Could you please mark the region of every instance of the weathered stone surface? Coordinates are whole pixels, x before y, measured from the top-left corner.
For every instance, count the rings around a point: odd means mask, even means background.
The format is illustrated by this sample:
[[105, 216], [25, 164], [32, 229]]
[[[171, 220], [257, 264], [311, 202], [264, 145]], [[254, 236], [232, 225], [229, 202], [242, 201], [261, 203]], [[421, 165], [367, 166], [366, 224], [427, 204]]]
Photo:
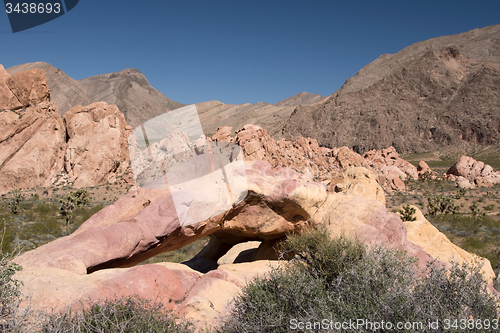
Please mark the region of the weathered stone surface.
[[[157, 190], [139, 189], [128, 194], [92, 217], [71, 235], [60, 239], [24, 254], [15, 260], [21, 264], [31, 267], [54, 267], [67, 269], [79, 274], [83, 274], [107, 267], [125, 267], [134, 265], [143, 260], [159, 253], [180, 248], [188, 243], [207, 235], [211, 234], [223, 244], [233, 245], [248, 240], [274, 240], [283, 238], [287, 233], [300, 231], [308, 225], [322, 223], [324, 219], [314, 217], [319, 209], [327, 215], [336, 210], [338, 203], [347, 200], [353, 200], [353, 206], [347, 206], [355, 221], [348, 225], [355, 225], [364, 230], [366, 223], [372, 228], [383, 228], [393, 217], [381, 215], [377, 223], [371, 220], [373, 211], [356, 208], [354, 202], [376, 204], [379, 210], [384, 208], [383, 204], [374, 199], [336, 194], [329, 194], [323, 184], [308, 181], [291, 169], [278, 167], [274, 168], [266, 162], [258, 161], [247, 165], [248, 194], [247, 198], [228, 211], [207, 220], [182, 227], [179, 222], [172, 199], [168, 190]], [[364, 183], [366, 177], [367, 187], [374, 185], [373, 196], [377, 197], [381, 192], [367, 173], [358, 172]], [[216, 262], [230, 247], [210, 258]], [[191, 206], [191, 210], [206, 209], [201, 206]], [[390, 239], [394, 236], [379, 236], [379, 239]], [[399, 220], [400, 227], [404, 228]]]
[[17, 274], [15, 277], [23, 281], [22, 293], [26, 297], [25, 304], [35, 310], [52, 309], [56, 311], [64, 310], [69, 306], [75, 309], [81, 309], [82, 304], [97, 303], [106, 299], [112, 299], [130, 296], [137, 296], [151, 302], [161, 302], [169, 309], [173, 309], [175, 305], [183, 300], [186, 292], [178, 276], [171, 270], [161, 265], [144, 265], [126, 269], [114, 269], [104, 270], [87, 275], [79, 275], [64, 269], [47, 267], [33, 268], [27, 267]]
[[19, 109], [23, 107], [22, 103], [17, 98], [10, 89], [6, 82], [6, 80], [11, 76], [5, 71], [4, 66], [0, 65], [0, 111], [5, 110], [14, 110]]
[[5, 82], [11, 91], [16, 97], [22, 106], [26, 107], [34, 105], [41, 102], [46, 102], [50, 101], [50, 95], [46, 77], [44, 71], [40, 69], [33, 69], [21, 72], [20, 72], [5, 79]]
[[65, 151], [65, 169], [68, 179], [74, 181], [74, 187], [82, 187], [91, 186], [106, 182], [118, 174], [125, 171], [129, 163], [128, 138], [131, 128], [126, 124], [124, 116], [115, 105], [109, 105], [104, 102], [97, 102], [86, 106], [77, 106], [68, 111], [64, 116], [69, 139]]
[[64, 123], [54, 104], [47, 102], [40, 102], [35, 106], [29, 107], [20, 113], [16, 113], [12, 111], [4, 111], [0, 113], [0, 194], [5, 193], [17, 188], [26, 189], [41, 186], [50, 186], [52, 178], [61, 172], [63, 164], [63, 158], [66, 136]]
[[418, 208], [413, 206], [416, 211], [416, 221], [410, 222], [404, 222], [407, 229], [407, 238], [414, 244], [419, 246], [426, 252], [434, 258], [446, 263], [450, 263], [453, 261], [460, 263], [465, 263], [475, 265], [482, 265], [481, 271], [486, 281], [491, 284], [495, 278], [494, 272], [488, 259], [482, 258], [476, 255], [469, 253], [455, 245], [442, 233], [439, 230], [426, 220], [422, 213]]
[[385, 195], [383, 190], [377, 182], [375, 175], [372, 172], [365, 168], [359, 167], [353, 167], [347, 169], [344, 173], [340, 181], [333, 185], [332, 192], [342, 192], [349, 195], [372, 198], [380, 202], [385, 206]]

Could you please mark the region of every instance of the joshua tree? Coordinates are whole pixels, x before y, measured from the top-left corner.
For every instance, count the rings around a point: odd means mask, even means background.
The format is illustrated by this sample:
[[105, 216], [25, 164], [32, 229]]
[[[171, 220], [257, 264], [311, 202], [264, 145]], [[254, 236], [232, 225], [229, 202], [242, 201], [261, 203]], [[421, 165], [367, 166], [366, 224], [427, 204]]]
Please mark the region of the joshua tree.
[[89, 200], [87, 192], [83, 189], [80, 189], [75, 192], [68, 193], [64, 198], [60, 199], [60, 209], [61, 215], [65, 217], [66, 221], [66, 234], [69, 234], [69, 223], [73, 215], [73, 212], [75, 208], [83, 207]]

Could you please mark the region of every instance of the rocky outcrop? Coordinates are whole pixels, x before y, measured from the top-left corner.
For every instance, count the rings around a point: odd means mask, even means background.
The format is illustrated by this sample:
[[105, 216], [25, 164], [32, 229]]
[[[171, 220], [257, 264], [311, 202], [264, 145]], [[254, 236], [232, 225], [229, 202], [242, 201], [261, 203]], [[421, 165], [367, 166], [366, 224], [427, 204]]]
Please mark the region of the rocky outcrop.
[[362, 156], [347, 147], [333, 148], [320, 147], [316, 139], [300, 137], [294, 142], [283, 140], [275, 142], [266, 130], [256, 125], [247, 124], [235, 132], [235, 136], [231, 138], [232, 129], [227, 126], [219, 128], [211, 140], [230, 142], [237, 144], [241, 147], [245, 160], [250, 161], [262, 160], [275, 165], [283, 165], [297, 170], [305, 176], [312, 180], [331, 182], [332, 186], [339, 182], [339, 179], [345, 178], [345, 172], [351, 167], [367, 167], [375, 174], [377, 180], [385, 191], [405, 190], [404, 180], [408, 177], [418, 179], [417, 168], [410, 163], [402, 159], [393, 147], [380, 150], [373, 150], [366, 153]]
[[449, 168], [445, 176], [449, 179], [456, 181], [458, 186], [462, 188], [481, 187], [481, 186], [490, 187], [497, 183], [500, 183], [500, 172], [494, 172], [494, 170], [491, 166], [467, 156], [463, 156]]
[[0, 64], [0, 110], [17, 110], [24, 107], [24, 108], [29, 107], [42, 102], [48, 102], [50, 98], [49, 90], [46, 77], [43, 70], [37, 69], [21, 72], [11, 77]]
[[471, 149], [477, 146], [498, 145], [500, 134], [499, 124], [500, 120], [500, 46], [500, 24], [455, 35], [439, 37], [413, 44], [395, 54], [385, 54], [364, 67], [353, 77], [347, 80], [343, 87], [330, 96], [323, 102], [310, 107], [297, 107], [283, 126], [281, 134], [286, 139], [295, 141], [299, 136], [316, 138], [321, 146], [332, 147], [346, 146], [361, 154], [369, 150], [393, 146], [401, 153], [430, 151], [448, 149]]
[[[23, 282], [23, 294], [30, 297], [30, 306], [63, 309], [68, 306], [77, 307], [110, 297], [136, 294], [149, 300], [160, 301], [182, 317], [196, 320], [200, 329], [206, 325], [213, 326], [230, 310], [231, 300], [249, 280], [258, 274], [264, 274], [280, 263], [264, 259], [277, 258], [276, 244], [290, 233], [300, 232], [306, 228], [324, 225], [332, 235], [344, 235], [357, 238], [369, 246], [377, 244], [404, 251], [418, 258], [418, 266], [425, 267], [432, 257], [415, 243], [425, 244], [425, 238], [413, 238], [414, 243], [407, 238], [407, 228], [398, 215], [388, 211], [377, 196], [381, 191], [368, 170], [360, 167], [353, 169], [352, 181], [359, 180], [367, 190], [362, 193], [329, 192], [324, 184], [308, 180], [292, 169], [278, 166], [274, 167], [262, 160], [246, 164], [244, 173], [237, 169], [233, 169], [233, 177], [246, 178], [248, 186], [247, 197], [227, 211], [211, 218], [188, 225], [181, 225], [169, 190], [137, 189], [94, 215], [72, 234], [23, 254], [15, 259], [24, 269], [15, 276]], [[168, 263], [130, 267], [156, 254], [180, 248], [193, 241], [209, 234], [212, 239], [197, 256], [183, 265]], [[204, 206], [191, 202], [186, 204], [186, 209], [195, 211]], [[441, 259], [439, 249], [434, 247], [431, 256]], [[250, 241], [258, 241], [259, 243], [238, 245]]]
[[109, 105], [104, 102], [97, 102], [84, 107], [76, 106], [64, 115], [68, 139], [65, 152], [64, 165], [66, 173], [65, 180], [72, 182], [74, 187], [83, 187], [116, 181], [117, 175], [124, 173], [129, 166], [128, 137], [132, 129], [126, 122], [124, 116], [115, 105]]
[[54, 104], [49, 102], [49, 93], [45, 76], [43, 71], [35, 69], [10, 76], [2, 68], [0, 70], [0, 104], [0, 127], [0, 193], [4, 193], [17, 188], [25, 189], [40, 186], [50, 186], [50, 180], [60, 172], [63, 164], [63, 154], [62, 149], [65, 145], [66, 136], [64, 123]]
[[486, 281], [491, 285], [495, 278], [495, 274], [488, 259], [479, 257], [464, 250], [453, 244], [448, 238], [429, 222], [425, 218], [421, 211], [416, 207], [412, 206], [416, 211], [415, 216], [417, 220], [410, 222], [404, 222], [407, 229], [407, 238], [414, 244], [419, 246], [426, 252], [434, 258], [449, 264], [453, 262], [464, 263], [481, 266], [481, 271]]
[[50, 101], [50, 96], [44, 72], [39, 69], [32, 69], [9, 76], [1, 66], [0, 71], [0, 156], [0, 195], [17, 188], [26, 189], [35, 187], [70, 184], [76, 187], [90, 186], [110, 182], [120, 182], [129, 181], [128, 137], [131, 127], [127, 126], [123, 115], [116, 106], [100, 102], [85, 107], [79, 106], [75, 107], [62, 118], [55, 104]]

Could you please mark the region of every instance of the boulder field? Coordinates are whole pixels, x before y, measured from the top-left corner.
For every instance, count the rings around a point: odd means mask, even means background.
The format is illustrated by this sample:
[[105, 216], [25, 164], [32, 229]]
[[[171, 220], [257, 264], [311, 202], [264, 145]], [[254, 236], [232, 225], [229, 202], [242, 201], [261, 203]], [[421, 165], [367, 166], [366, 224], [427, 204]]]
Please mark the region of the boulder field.
[[[15, 277], [23, 282], [22, 291], [25, 298], [23, 305], [38, 309], [64, 310], [69, 306], [75, 308], [108, 298], [136, 295], [151, 301], [160, 301], [168, 308], [174, 310], [178, 316], [195, 320], [198, 328], [215, 327], [230, 309], [232, 299], [248, 281], [280, 264], [275, 248], [277, 243], [289, 233], [297, 233], [307, 228], [325, 225], [331, 235], [346, 235], [357, 238], [369, 245], [378, 244], [405, 251], [418, 258], [417, 265], [423, 267], [434, 258], [446, 265], [452, 260], [473, 262], [475, 256], [455, 247], [420, 215], [416, 222], [404, 224], [398, 215], [387, 211], [382, 190], [375, 180], [375, 175], [364, 167], [353, 168], [345, 177], [345, 187], [350, 188], [351, 180], [360, 190], [348, 192], [330, 192], [325, 184], [312, 181], [292, 169], [285, 167], [275, 167], [264, 161], [245, 162], [244, 171], [235, 169], [233, 176], [247, 179], [248, 189], [245, 199], [222, 214], [185, 226], [181, 226], [169, 189], [140, 189], [132, 191], [111, 205], [106, 207], [85, 222], [72, 234], [25, 253], [14, 260], [24, 268]], [[157, 254], [180, 248], [195, 240], [209, 235], [211, 240], [198, 255], [183, 264], [163, 263], [135, 266], [140, 262]], [[488, 261], [482, 258], [484, 276], [490, 283], [495, 276]], [[187, 204], [186, 209], [196, 216], [203, 205]]]

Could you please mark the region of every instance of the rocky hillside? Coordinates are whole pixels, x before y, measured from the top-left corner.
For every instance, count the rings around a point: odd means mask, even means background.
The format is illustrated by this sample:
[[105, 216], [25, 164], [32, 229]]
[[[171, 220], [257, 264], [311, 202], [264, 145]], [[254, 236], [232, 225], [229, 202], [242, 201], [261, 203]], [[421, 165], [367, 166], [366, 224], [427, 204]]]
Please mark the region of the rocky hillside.
[[394, 146], [399, 153], [419, 152], [451, 147], [465, 149], [472, 147], [498, 144], [500, 137], [500, 24], [460, 34], [436, 38], [414, 44], [393, 55], [385, 54], [363, 68], [340, 89], [323, 102], [310, 107], [298, 107], [283, 126], [282, 135], [288, 139], [295, 139], [300, 136], [316, 138], [321, 146], [336, 147], [346, 145], [360, 153], [370, 150]]
[[282, 128], [285, 126], [285, 122], [290, 116], [296, 107], [301, 105], [308, 106], [322, 99], [321, 95], [303, 92], [290, 97], [275, 104], [270, 104], [261, 102], [254, 104], [247, 103], [238, 105], [225, 104], [218, 101], [209, 101], [196, 104], [202, 126], [206, 134], [211, 135], [215, 133], [219, 127], [228, 126], [237, 129], [241, 128], [247, 124], [254, 124], [264, 128], [274, 137], [279, 136]]
[[76, 105], [86, 105], [96, 102], [103, 101], [107, 103], [116, 105], [123, 113], [128, 124], [134, 127], [167, 111], [179, 108], [182, 104], [172, 101], [150, 85], [144, 75], [136, 69], [125, 69], [119, 72], [94, 76], [80, 80], [74, 80], [62, 71], [45, 62], [35, 62], [12, 67], [6, 70], [11, 75], [30, 69], [39, 68], [45, 71], [53, 102], [57, 105], [59, 112], [63, 115]]

